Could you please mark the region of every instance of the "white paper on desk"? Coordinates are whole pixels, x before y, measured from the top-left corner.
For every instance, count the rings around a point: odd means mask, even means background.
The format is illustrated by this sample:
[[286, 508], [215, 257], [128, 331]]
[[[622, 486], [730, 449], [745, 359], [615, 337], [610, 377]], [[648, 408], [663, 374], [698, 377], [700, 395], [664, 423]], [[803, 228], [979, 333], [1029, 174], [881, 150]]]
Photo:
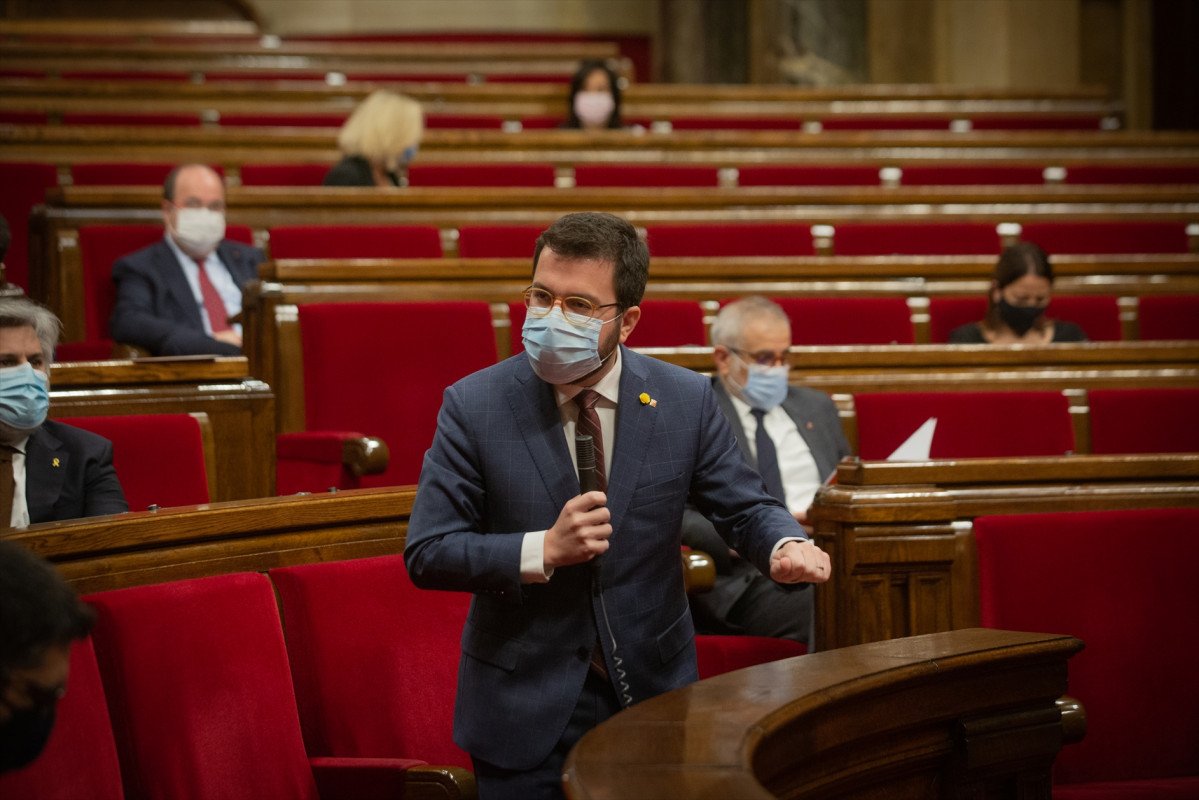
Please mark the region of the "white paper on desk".
[[885, 460], [904, 461], [921, 461], [930, 459], [931, 445], [938, 418], [930, 417]]

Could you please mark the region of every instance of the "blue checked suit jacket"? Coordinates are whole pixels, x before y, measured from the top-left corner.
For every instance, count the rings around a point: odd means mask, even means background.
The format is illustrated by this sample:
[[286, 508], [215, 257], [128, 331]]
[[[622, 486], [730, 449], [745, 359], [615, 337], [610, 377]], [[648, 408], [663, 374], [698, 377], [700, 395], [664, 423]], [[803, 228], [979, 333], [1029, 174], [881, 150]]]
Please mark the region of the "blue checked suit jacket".
[[[422, 588], [473, 592], [474, 596], [463, 634], [454, 725], [456, 742], [471, 754], [506, 769], [532, 769], [547, 756], [565, 728], [585, 679], [601, 613], [598, 598], [590, 591], [588, 564], [557, 569], [547, 584], [520, 584], [520, 551], [524, 532], [551, 528], [565, 503], [580, 492], [552, 387], [536, 377], [523, 353], [464, 379], [446, 390], [433, 444], [426, 455], [407, 534], [406, 565], [414, 582]], [[706, 377], [621, 348], [623, 364], [607, 505], [614, 530], [603, 566], [604, 601], [633, 703], [697, 680], [694, 630], [683, 585], [680, 528], [687, 497], [712, 520], [731, 546], [767, 573], [771, 549], [781, 537], [805, 535], [790, 514], [767, 494], [758, 475], [747, 465]], [[600, 636], [611, 674], [618, 675], [609, 636]], [[642, 392], [657, 401], [656, 406], [639, 402]]]

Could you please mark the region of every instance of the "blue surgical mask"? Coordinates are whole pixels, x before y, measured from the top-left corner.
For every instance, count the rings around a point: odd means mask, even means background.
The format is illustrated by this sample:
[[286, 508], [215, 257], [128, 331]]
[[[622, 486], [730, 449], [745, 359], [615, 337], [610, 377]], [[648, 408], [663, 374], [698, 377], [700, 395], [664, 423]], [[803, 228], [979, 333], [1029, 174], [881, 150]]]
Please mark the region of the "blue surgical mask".
[[31, 364], [25, 363], [15, 367], [0, 368], [0, 422], [20, 431], [31, 431], [39, 427], [45, 420], [49, 405], [48, 378], [46, 374], [33, 368]]
[[538, 317], [531, 314], [526, 315], [522, 331], [523, 344], [534, 372], [543, 380], [553, 385], [570, 384], [600, 367], [604, 361], [599, 354], [599, 341], [603, 326], [618, 319], [621, 315], [604, 322], [592, 318], [582, 325], [573, 324], [566, 319], [560, 307], [556, 305], [546, 316]]
[[413, 161], [419, 149], [418, 145], [414, 145], [405, 149], [402, 154], [400, 163], [405, 164], [409, 163]]
[[748, 373], [745, 385], [739, 388], [743, 399], [753, 408], [769, 411], [784, 400], [788, 391], [789, 366], [785, 365], [773, 366], [764, 366], [756, 364], [748, 364]]

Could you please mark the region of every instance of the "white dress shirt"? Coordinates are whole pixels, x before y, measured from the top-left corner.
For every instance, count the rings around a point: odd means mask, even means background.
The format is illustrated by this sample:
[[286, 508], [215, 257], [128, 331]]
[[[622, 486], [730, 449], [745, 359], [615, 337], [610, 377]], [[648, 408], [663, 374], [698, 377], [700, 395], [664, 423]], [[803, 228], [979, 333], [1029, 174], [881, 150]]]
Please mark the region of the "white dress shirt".
[[[214, 251], [204, 258], [205, 272], [223, 301], [227, 317], [233, 317], [242, 311], [242, 292], [234, 280], [230, 271]], [[183, 271], [198, 307], [204, 331], [211, 338], [213, 332], [209, 318], [204, 307], [203, 296], [199, 281], [199, 266], [194, 259], [182, 251], [167, 231], [164, 239], [174, 254]], [[232, 328], [239, 336], [243, 335], [241, 324], [233, 324]]]
[[[780, 405], [773, 408], [764, 415], [763, 419], [767, 432], [775, 444], [787, 507], [792, 513], [805, 512], [811, 504], [815, 494], [822, 485], [822, 478], [807, 443], [799, 433], [796, 422]], [[737, 412], [744, 432], [747, 448], [757, 459], [755, 435], [758, 424], [750, 406], [730, 391], [729, 396]]]

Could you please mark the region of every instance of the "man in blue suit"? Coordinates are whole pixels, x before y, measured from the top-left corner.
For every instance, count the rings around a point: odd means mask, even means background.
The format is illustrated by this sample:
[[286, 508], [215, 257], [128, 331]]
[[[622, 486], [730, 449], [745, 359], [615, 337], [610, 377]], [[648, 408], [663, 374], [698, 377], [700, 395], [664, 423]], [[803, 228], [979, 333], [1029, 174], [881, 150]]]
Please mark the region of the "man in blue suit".
[[[475, 594], [463, 633], [454, 727], [456, 742], [472, 755], [482, 800], [562, 797], [561, 771], [567, 752], [585, 732], [622, 708], [697, 680], [694, 630], [683, 585], [680, 526], [688, 497], [732, 548], [779, 583], [827, 581], [830, 561], [746, 463], [706, 377], [632, 352], [621, 346], [638, 322], [649, 262], [648, 249], [628, 222], [608, 214], [583, 213], [564, 216], [543, 233], [536, 245], [532, 286], [526, 292], [525, 353], [467, 377], [446, 390], [433, 444], [426, 455], [407, 534], [406, 565], [416, 585]], [[575, 436], [593, 436], [598, 489], [580, 493]]]
[[225, 186], [219, 174], [203, 164], [188, 164], [175, 168], [164, 183], [163, 214], [166, 230], [163, 240], [116, 261], [112, 273], [117, 295], [110, 321], [110, 332], [115, 341], [136, 345], [157, 356], [208, 354], [234, 356], [242, 354], [241, 326], [228, 320], [241, 312], [242, 288], [257, 275], [257, 265], [265, 259], [262, 250], [225, 239]]

